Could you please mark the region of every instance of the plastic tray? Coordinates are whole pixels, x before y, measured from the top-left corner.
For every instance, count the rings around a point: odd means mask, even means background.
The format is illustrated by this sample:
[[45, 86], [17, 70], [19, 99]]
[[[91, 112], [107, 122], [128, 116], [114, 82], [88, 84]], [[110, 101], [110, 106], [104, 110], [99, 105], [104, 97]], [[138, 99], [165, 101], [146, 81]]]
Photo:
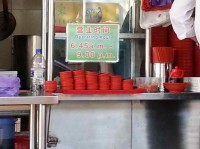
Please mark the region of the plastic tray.
[[135, 88], [137, 89], [129, 90], [71, 90], [63, 91], [64, 94], [133, 94], [144, 93], [145, 91], [146, 90], [139, 88]]

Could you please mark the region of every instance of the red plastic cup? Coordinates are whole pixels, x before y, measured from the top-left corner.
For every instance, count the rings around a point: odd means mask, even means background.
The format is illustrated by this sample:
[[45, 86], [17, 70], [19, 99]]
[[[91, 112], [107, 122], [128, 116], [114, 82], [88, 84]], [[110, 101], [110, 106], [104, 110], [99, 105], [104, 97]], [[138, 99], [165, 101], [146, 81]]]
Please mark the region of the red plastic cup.
[[55, 81], [45, 81], [45, 91], [48, 92], [55, 92], [57, 89], [57, 82]]

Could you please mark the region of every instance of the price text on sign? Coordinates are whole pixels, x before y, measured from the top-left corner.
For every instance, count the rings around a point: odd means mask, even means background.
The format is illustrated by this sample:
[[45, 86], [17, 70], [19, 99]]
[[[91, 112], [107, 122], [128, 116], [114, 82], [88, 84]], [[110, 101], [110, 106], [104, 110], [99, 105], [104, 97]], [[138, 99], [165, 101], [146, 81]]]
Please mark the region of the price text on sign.
[[67, 24], [67, 31], [66, 29], [67, 35], [66, 57], [66, 62], [118, 62], [119, 58], [119, 25], [117, 24]]

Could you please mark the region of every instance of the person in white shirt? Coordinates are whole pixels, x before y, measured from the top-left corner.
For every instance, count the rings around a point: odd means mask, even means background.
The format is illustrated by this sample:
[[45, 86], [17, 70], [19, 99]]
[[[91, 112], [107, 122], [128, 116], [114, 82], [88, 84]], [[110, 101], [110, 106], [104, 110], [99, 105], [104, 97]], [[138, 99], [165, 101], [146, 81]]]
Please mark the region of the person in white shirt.
[[[174, 0], [174, 1], [171, 8], [169, 12], [170, 16], [171, 23], [175, 32], [176, 33], [178, 38], [181, 40], [181, 39], [190, 38], [196, 42], [196, 43], [200, 43], [200, 0]], [[195, 17], [192, 17], [192, 15], [195, 10]]]

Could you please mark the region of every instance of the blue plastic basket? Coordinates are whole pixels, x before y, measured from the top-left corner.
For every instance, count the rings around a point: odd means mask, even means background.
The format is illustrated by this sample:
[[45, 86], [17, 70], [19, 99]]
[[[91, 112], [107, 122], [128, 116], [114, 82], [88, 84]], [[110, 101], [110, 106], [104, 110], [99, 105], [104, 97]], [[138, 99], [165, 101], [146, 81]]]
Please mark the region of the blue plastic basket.
[[0, 117], [0, 148], [7, 149], [14, 149], [14, 145], [15, 131], [15, 118], [9, 117]]

